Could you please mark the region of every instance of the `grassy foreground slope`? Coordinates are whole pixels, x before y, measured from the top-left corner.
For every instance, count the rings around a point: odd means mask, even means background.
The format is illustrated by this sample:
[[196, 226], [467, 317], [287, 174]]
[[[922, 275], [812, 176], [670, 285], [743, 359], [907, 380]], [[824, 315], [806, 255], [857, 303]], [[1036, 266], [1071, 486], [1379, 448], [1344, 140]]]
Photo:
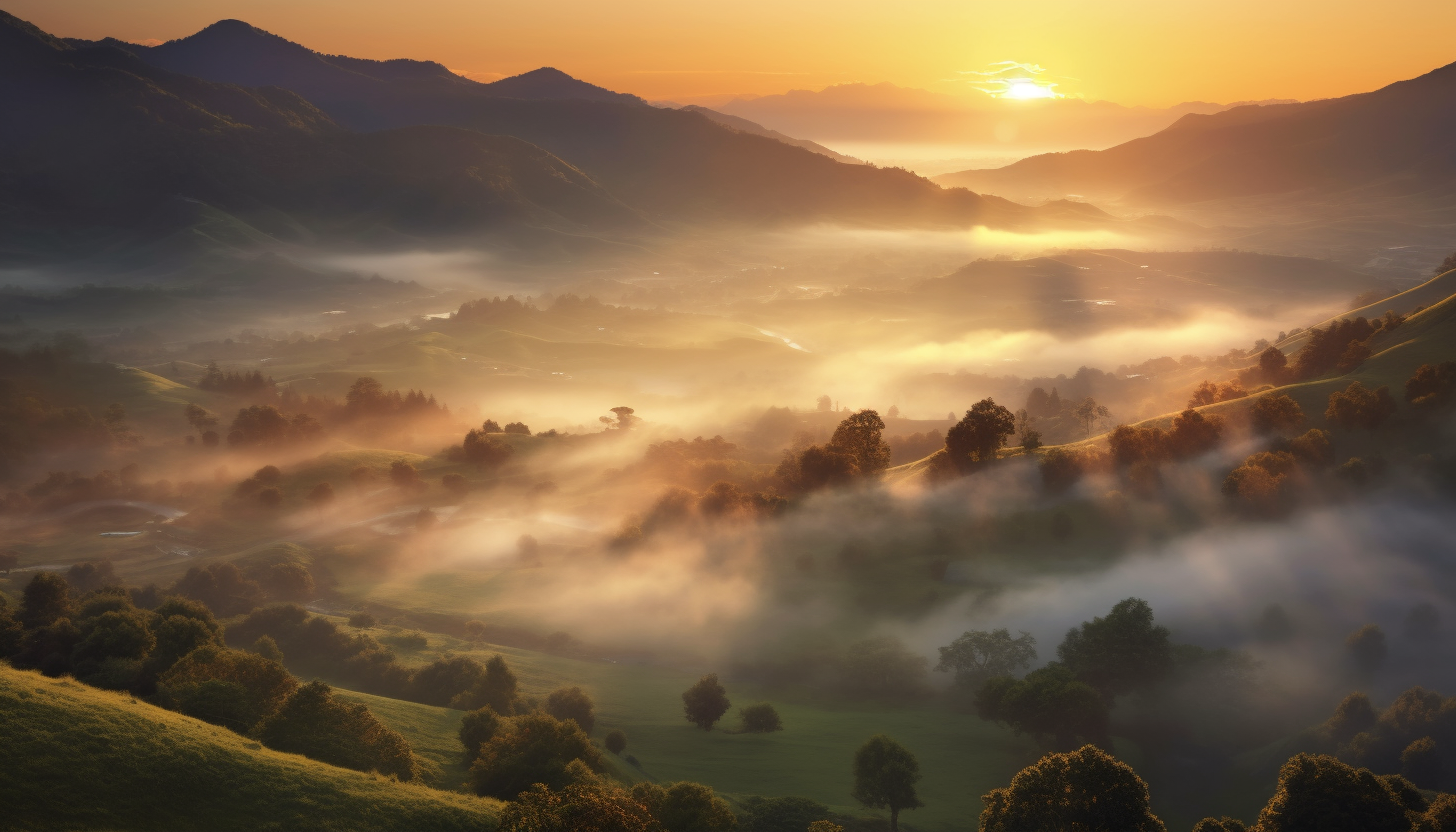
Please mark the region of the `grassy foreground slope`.
[[373, 830], [489, 830], [495, 828], [499, 804], [469, 796], [440, 792], [273, 751], [227, 730], [134, 700], [128, 695], [98, 690], [70, 680], [52, 679], [0, 665], [0, 803], [4, 828], [24, 830], [331, 830], [358, 832]]

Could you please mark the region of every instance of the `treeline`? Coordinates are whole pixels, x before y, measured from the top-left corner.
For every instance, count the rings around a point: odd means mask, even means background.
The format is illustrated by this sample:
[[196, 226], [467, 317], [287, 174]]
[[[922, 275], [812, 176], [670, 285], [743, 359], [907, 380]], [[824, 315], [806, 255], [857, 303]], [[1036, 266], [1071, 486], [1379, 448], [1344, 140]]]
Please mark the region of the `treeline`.
[[180, 498], [185, 500], [193, 494], [196, 485], [189, 482], [174, 484], [164, 479], [147, 482], [142, 479], [140, 466], [131, 462], [116, 471], [104, 469], [88, 477], [74, 471], [52, 471], [44, 478], [22, 489], [13, 489], [0, 496], [0, 513], [46, 512], [79, 502], [119, 499], [154, 502], [172, 502]]
[[221, 426], [222, 417], [195, 404], [185, 405], [183, 415], [192, 432], [186, 437], [189, 443], [200, 441], [205, 448], [219, 446], [224, 439], [231, 448], [269, 448], [315, 441], [338, 429], [373, 431], [385, 430], [407, 420], [421, 419], [439, 421], [449, 419], [449, 409], [422, 391], [387, 390], [372, 377], [359, 377], [351, 386], [342, 402], [313, 396], [303, 397], [290, 389], [278, 393], [273, 382], [256, 371], [250, 374], [222, 372], [212, 363], [198, 386], [260, 401], [238, 410], [225, 430]]
[[135, 445], [139, 439], [129, 425], [124, 407], [118, 403], [99, 408], [79, 401], [81, 392], [113, 386], [124, 371], [113, 363], [91, 361], [89, 345], [75, 336], [57, 335], [48, 343], [37, 343], [21, 349], [0, 348], [0, 476], [36, 453], [82, 448], [93, 449]]
[[326, 763], [413, 780], [420, 776], [421, 765], [402, 736], [379, 723], [365, 707], [339, 700], [322, 681], [301, 685], [282, 667], [282, 655], [271, 641], [259, 641], [251, 653], [225, 647], [220, 626], [207, 604], [176, 596], [160, 597], [152, 608], [137, 604], [134, 594], [111, 581], [109, 571], [93, 567], [76, 575], [82, 585], [105, 582], [73, 599], [71, 582], [57, 573], [39, 571], [25, 587], [19, 608], [13, 615], [0, 595], [0, 654], [18, 668], [37, 669], [51, 677], [71, 673], [81, 682], [103, 688], [130, 691], [157, 704], [255, 738], [275, 750], [304, 754]]

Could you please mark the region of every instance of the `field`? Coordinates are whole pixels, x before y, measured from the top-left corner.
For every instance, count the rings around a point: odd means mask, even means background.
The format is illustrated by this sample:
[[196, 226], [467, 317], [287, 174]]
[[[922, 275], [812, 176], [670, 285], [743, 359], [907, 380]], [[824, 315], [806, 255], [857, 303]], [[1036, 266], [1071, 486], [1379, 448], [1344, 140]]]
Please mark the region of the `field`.
[[5, 829], [44, 830], [104, 829], [109, 830], [338, 830], [344, 832], [399, 830], [488, 830], [494, 828], [499, 805], [493, 801], [432, 790], [268, 750], [230, 731], [140, 702], [127, 695], [90, 688], [70, 680], [48, 678], [0, 665], [0, 747], [4, 747], [5, 776], [0, 777], [0, 801]]

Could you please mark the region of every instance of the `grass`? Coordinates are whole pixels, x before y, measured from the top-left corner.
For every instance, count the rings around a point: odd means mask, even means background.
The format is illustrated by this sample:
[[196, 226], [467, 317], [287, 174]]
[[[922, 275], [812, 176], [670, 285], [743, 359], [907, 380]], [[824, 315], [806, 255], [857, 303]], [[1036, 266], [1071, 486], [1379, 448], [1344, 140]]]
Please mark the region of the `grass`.
[[337, 830], [347, 832], [378, 830], [490, 830], [496, 826], [499, 803], [331, 766], [271, 750], [227, 730], [146, 704], [129, 696], [0, 666], [0, 746], [6, 759], [5, 776], [0, 777], [0, 826], [29, 830], [180, 830]]
[[[520, 680], [524, 695], [540, 700], [559, 686], [581, 685], [596, 702], [597, 723], [593, 735], [598, 744], [610, 729], [623, 729], [629, 740], [622, 759], [607, 755], [623, 780], [701, 781], [730, 797], [760, 796], [807, 796], [845, 814], [867, 814], [850, 798], [852, 753], [869, 737], [885, 732], [909, 748], [918, 757], [924, 777], [918, 788], [926, 806], [900, 818], [906, 828], [935, 832], [971, 828], [981, 809], [980, 795], [1009, 781], [1014, 774], [1040, 756], [1033, 742], [972, 716], [952, 713], [938, 706], [899, 706], [855, 705], [766, 697], [762, 691], [738, 684], [727, 685], [734, 707], [713, 732], [704, 732], [685, 721], [680, 694], [710, 668], [685, 669], [555, 656], [521, 649], [473, 644], [430, 632], [430, 647], [407, 658], [423, 662], [444, 651], [483, 660], [496, 653], [503, 654]], [[446, 789], [465, 779], [457, 733], [461, 712], [342, 691], [344, 697], [365, 703], [384, 723], [404, 734], [419, 755], [441, 766]], [[784, 719], [785, 731], [764, 735], [727, 733], [738, 726], [738, 707], [768, 699]], [[640, 770], [625, 762], [626, 754], [639, 760]]]

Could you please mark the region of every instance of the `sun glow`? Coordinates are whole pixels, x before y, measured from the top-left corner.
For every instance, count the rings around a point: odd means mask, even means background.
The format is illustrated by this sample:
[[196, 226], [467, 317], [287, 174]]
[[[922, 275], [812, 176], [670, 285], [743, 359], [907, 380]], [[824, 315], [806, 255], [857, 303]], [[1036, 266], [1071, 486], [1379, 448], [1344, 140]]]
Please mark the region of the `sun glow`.
[[1028, 79], [1018, 79], [1011, 82], [999, 97], [1020, 100], [1039, 99], [1049, 99], [1059, 97], [1052, 87], [1040, 84]]

